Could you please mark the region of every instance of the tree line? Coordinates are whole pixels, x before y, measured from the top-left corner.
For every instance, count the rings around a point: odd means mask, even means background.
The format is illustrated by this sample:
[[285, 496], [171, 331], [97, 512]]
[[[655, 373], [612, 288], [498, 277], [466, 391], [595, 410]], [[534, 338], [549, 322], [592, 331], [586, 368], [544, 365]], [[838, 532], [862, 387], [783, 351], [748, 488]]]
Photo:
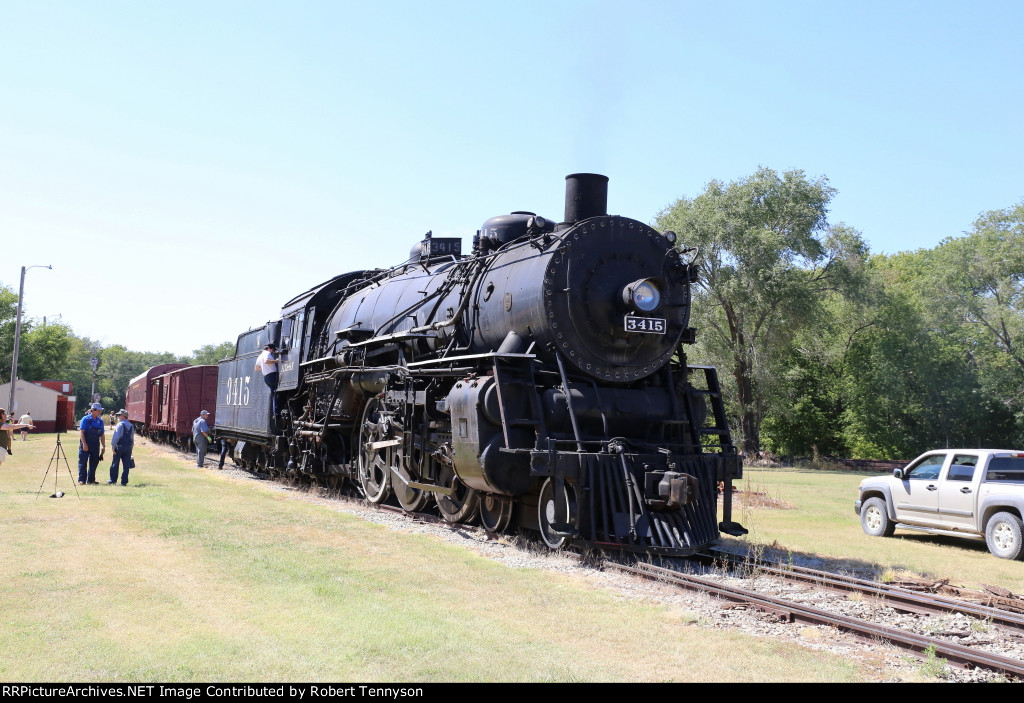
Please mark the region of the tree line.
[[824, 454], [855, 458], [908, 458], [928, 449], [944, 447], [1024, 448], [1024, 202], [980, 215], [968, 232], [943, 239], [935, 248], [890, 254], [871, 254], [860, 232], [846, 225], [828, 223], [828, 206], [836, 193], [825, 177], [809, 178], [800, 170], [778, 173], [764, 167], [747, 178], [728, 183], [712, 180], [698, 196], [681, 198], [657, 215], [656, 227], [676, 231], [680, 248], [700, 267], [701, 276], [694, 292], [691, 325], [697, 328], [698, 341], [691, 358], [718, 366], [733, 426], [747, 455], [763, 450], [786, 455]]
[[[125, 396], [129, 381], [153, 366], [167, 363], [214, 364], [219, 360], [234, 353], [234, 342], [204, 345], [184, 357], [165, 352], [142, 352], [130, 350], [122, 345], [105, 346], [92, 339], [75, 335], [71, 327], [65, 324], [40, 324], [38, 320], [25, 318], [23, 313], [18, 369], [18, 377], [27, 381], [52, 380], [71, 381], [76, 398], [76, 418], [82, 415], [90, 403], [93, 378], [92, 357], [99, 361], [95, 375], [97, 393], [104, 408], [115, 410], [125, 407]], [[10, 381], [17, 310], [17, 292], [0, 282], [0, 384]]]

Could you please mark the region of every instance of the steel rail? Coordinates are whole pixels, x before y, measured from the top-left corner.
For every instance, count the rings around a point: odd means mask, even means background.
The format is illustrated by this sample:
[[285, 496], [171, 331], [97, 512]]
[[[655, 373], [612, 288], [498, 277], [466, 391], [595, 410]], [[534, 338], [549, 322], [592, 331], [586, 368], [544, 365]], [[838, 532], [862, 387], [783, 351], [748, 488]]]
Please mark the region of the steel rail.
[[777, 615], [791, 622], [797, 621], [809, 624], [830, 626], [872, 641], [884, 641], [904, 649], [921, 653], [930, 652], [961, 668], [979, 667], [1011, 676], [1024, 678], [1024, 662], [961, 645], [876, 624], [856, 618], [835, 614], [816, 608], [758, 593], [648, 564], [640, 564], [635, 567], [606, 562], [606, 567], [653, 580], [659, 580], [693, 590], [706, 592], [720, 598], [749, 605]]
[[712, 549], [709, 554], [698, 554], [697, 558], [711, 560], [724, 561], [733, 566], [750, 565], [765, 574], [788, 580], [810, 583], [840, 592], [859, 592], [882, 600], [891, 607], [921, 614], [936, 614], [959, 613], [984, 620], [1011, 629], [1024, 632], [1024, 615], [1010, 611], [935, 594], [924, 595], [904, 588], [883, 585], [863, 579], [803, 567], [758, 559], [746, 559], [734, 554]]

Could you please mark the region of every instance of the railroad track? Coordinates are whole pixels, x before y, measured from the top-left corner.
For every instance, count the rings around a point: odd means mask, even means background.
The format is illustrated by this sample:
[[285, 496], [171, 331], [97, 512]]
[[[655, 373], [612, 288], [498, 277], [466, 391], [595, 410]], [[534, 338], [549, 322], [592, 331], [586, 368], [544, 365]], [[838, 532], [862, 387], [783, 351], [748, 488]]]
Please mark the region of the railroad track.
[[613, 562], [606, 562], [606, 568], [652, 580], [673, 584], [689, 590], [700, 591], [731, 602], [741, 603], [776, 616], [785, 621], [833, 627], [866, 641], [875, 643], [883, 642], [920, 654], [932, 654], [947, 660], [950, 664], [962, 668], [982, 668], [1015, 678], [1024, 678], [1024, 662], [970, 647], [881, 625], [857, 618], [831, 613], [821, 609], [730, 585], [711, 579], [699, 577], [646, 563], [639, 563], [634, 566]]
[[940, 615], [958, 613], [982, 620], [1024, 634], [1024, 615], [1011, 610], [993, 607], [936, 594], [923, 594], [917, 591], [824, 571], [760, 559], [754, 559], [715, 549], [696, 555], [693, 559], [705, 565], [723, 564], [735, 568], [752, 568], [761, 573], [786, 580], [809, 584], [835, 592], [846, 593], [858, 593], [876, 599], [897, 610], [927, 615]]

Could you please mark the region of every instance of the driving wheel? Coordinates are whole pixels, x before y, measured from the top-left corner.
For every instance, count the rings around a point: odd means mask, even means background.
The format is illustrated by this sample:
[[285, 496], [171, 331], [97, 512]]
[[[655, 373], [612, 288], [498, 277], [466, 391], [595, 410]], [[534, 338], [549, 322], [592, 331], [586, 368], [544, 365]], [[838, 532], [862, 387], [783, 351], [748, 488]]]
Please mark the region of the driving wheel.
[[385, 412], [384, 404], [378, 398], [373, 398], [367, 404], [360, 431], [360, 448], [358, 466], [358, 476], [360, 485], [367, 500], [372, 503], [379, 504], [387, 500], [391, 492], [391, 470], [393, 466], [396, 444], [391, 436], [391, 416]]
[[456, 475], [454, 469], [451, 465], [443, 465], [439, 471], [438, 484], [453, 491], [450, 495], [437, 494], [437, 503], [439, 511], [444, 519], [451, 523], [467, 523], [476, 520], [479, 500], [479, 494], [461, 482]]

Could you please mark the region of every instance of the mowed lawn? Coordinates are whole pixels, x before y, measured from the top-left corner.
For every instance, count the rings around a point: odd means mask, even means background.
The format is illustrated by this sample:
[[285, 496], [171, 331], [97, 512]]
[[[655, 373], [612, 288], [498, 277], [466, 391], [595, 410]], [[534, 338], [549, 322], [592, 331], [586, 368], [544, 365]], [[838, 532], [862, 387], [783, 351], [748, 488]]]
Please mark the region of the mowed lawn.
[[[64, 464], [56, 468], [65, 497], [53, 500], [53, 468], [38, 498], [36, 494], [54, 450], [55, 435], [32, 435], [0, 468], [0, 679], [6, 681], [706, 681], [863, 681], [874, 674], [845, 659], [784, 643], [703, 626], [692, 613], [659, 604], [639, 602], [589, 587], [575, 576], [505, 566], [429, 536], [397, 532], [262, 484], [192, 467], [184, 460], [141, 445], [129, 486], [73, 486]], [[65, 435], [64, 447], [76, 478], [76, 442]], [[108, 462], [103, 462], [96, 477], [104, 485]]]
[[1024, 594], [1024, 562], [994, 558], [987, 550], [983, 541], [931, 535], [908, 530], [899, 530], [890, 538], [870, 537], [864, 534], [854, 508], [860, 481], [872, 473], [789, 469], [763, 469], [744, 467], [745, 478], [736, 484], [742, 489], [764, 494], [767, 498], [788, 503], [792, 509], [738, 507], [735, 511], [736, 519], [751, 531], [745, 540], [722, 540], [739, 548], [752, 544], [772, 544], [797, 556], [817, 556], [839, 562], [827, 566], [850, 566], [874, 571], [877, 577], [888, 578], [903, 571], [929, 578], [945, 578], [955, 585], [977, 588], [984, 584], [992, 584]]

